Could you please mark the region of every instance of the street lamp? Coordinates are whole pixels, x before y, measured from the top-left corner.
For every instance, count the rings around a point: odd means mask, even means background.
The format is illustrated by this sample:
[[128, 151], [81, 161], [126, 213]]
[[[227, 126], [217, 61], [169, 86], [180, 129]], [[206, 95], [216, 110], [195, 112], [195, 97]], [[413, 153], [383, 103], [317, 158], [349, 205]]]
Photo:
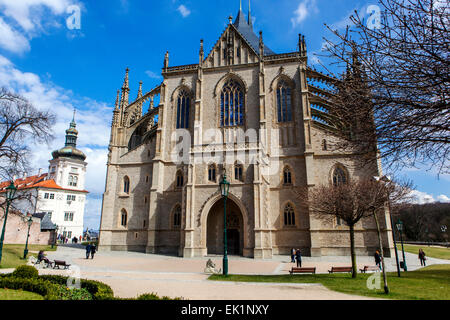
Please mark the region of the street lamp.
[[403, 222], [400, 220], [399, 219], [396, 225], [398, 232], [399, 230], [400, 235], [402, 248], [403, 262], [403, 267], [404, 271], [407, 271], [407, 267], [406, 262], [404, 249], [402, 233], [403, 229]]
[[[394, 226], [392, 218], [392, 214], [390, 197], [389, 190], [388, 191], [388, 201], [389, 215], [391, 224], [392, 234], [394, 244], [394, 248], [396, 260], [396, 264], [398, 277], [400, 277], [401, 276], [399, 262], [398, 253], [397, 249], [395, 231]], [[378, 177], [374, 177], [377, 181], [379, 180], [386, 183], [392, 182], [389, 176], [384, 176], [380, 178]]]
[[227, 222], [226, 217], [226, 203], [228, 196], [229, 192], [230, 184], [226, 179], [226, 172], [224, 171], [223, 177], [221, 181], [220, 182], [220, 188], [221, 194], [224, 200], [224, 247], [223, 268], [223, 275], [227, 276], [228, 274], [228, 266], [227, 247], [227, 231], [226, 226]]
[[28, 252], [28, 242], [30, 233], [30, 229], [33, 223], [32, 216], [33, 215], [29, 215], [29, 217], [26, 221], [28, 225], [27, 237], [26, 241], [26, 245], [24, 251], [24, 259], [26, 259]]
[[447, 233], [446, 235], [447, 227], [446, 225], [442, 225], [441, 227], [441, 231], [444, 233], [444, 239], [446, 242], [446, 247], [448, 247], [447, 238]]
[[58, 229], [59, 229], [58, 225], [55, 224], [55, 229], [54, 238], [52, 242], [51, 248], [53, 249], [55, 244], [56, 244], [57, 240], [58, 233]]
[[2, 254], [3, 244], [7, 219], [9, 208], [10, 205], [14, 197], [17, 190], [12, 180], [10, 184], [6, 189], [6, 202], [7, 204], [5, 213], [3, 226], [1, 235], [0, 240], [0, 262], [1, 264]]

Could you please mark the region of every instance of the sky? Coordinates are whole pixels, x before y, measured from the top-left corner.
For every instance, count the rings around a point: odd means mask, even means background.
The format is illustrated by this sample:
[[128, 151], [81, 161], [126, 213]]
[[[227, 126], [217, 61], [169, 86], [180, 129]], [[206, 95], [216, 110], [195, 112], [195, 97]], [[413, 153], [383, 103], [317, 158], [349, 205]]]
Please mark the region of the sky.
[[[236, 17], [239, 7], [239, 0], [57, 0], [0, 0], [0, 85], [22, 94], [38, 108], [53, 110], [57, 116], [57, 122], [53, 129], [56, 138], [50, 145], [32, 146], [33, 154], [32, 164], [36, 173], [40, 167], [47, 171], [52, 151], [64, 146], [64, 135], [73, 114], [73, 108], [77, 109], [78, 148], [86, 154], [88, 163], [86, 189], [90, 191], [86, 205], [85, 228], [99, 229], [102, 195], [105, 183], [107, 151], [113, 109], [117, 91], [122, 85], [126, 67], [130, 68], [130, 100], [136, 98], [139, 82], [143, 80], [143, 92], [149, 91], [162, 81], [161, 72], [165, 52], [169, 51], [169, 66], [198, 63], [199, 40], [204, 39], [205, 55], [209, 52], [227, 25], [229, 15]], [[333, 38], [324, 23], [342, 31], [349, 22], [349, 17], [356, 9], [361, 15], [368, 16], [367, 9], [370, 5], [377, 4], [375, 0], [360, 1], [346, 0], [251, 0], [251, 9], [256, 33], [262, 30], [265, 44], [277, 53], [297, 51], [298, 33], [305, 35], [308, 50], [309, 64], [320, 69], [318, 61], [325, 38]], [[400, 176], [413, 180], [417, 202], [450, 201], [450, 175], [437, 175], [436, 171], [425, 168], [408, 168], [401, 171]], [[243, 11], [247, 13], [249, 2], [242, 0]]]

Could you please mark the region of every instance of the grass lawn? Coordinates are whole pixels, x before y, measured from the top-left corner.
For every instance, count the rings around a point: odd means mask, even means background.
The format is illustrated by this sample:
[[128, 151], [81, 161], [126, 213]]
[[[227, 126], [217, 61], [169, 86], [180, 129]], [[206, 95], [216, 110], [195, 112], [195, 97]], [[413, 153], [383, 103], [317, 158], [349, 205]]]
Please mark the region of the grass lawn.
[[[438, 247], [434, 247], [423, 245], [416, 245], [404, 244], [404, 247], [405, 251], [414, 254], [418, 255], [418, 252], [421, 247], [424, 252], [425, 252], [426, 256], [430, 257], [435, 258], [450, 260], [450, 248]], [[402, 245], [397, 243], [397, 247], [400, 252], [401, 252], [402, 247], [400, 246]]]
[[4, 289], [0, 289], [0, 300], [41, 300], [45, 299], [41, 295], [34, 293], [26, 291], [18, 290]]
[[[24, 244], [4, 244], [3, 247], [2, 258], [0, 268], [15, 268], [20, 265], [26, 264], [28, 261], [23, 259], [23, 255], [25, 246]], [[28, 248], [29, 252], [28, 253], [28, 257], [31, 255], [37, 257], [37, 252], [40, 250], [49, 251], [53, 251], [57, 250], [55, 245], [53, 249], [51, 249], [51, 245], [29, 245]]]
[[388, 286], [390, 290], [390, 295], [384, 294], [382, 273], [380, 273], [381, 283], [381, 289], [371, 290], [367, 288], [367, 279], [373, 274], [359, 274], [356, 279], [351, 278], [351, 274], [322, 274], [310, 275], [304, 274], [292, 275], [288, 274], [284, 275], [230, 275], [226, 277], [222, 275], [213, 275], [208, 278], [210, 280], [225, 281], [252, 282], [302, 283], [320, 283], [331, 290], [354, 295], [367, 296], [381, 298], [408, 300], [450, 300], [450, 265], [433, 265], [416, 271], [402, 272], [400, 279], [396, 272], [388, 273]]

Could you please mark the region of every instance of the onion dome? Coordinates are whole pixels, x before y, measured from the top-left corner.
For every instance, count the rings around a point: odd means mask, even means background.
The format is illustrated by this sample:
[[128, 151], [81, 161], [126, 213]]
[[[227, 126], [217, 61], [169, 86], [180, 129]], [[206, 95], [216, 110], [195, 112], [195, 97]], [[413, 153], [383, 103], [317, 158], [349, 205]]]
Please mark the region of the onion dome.
[[69, 127], [66, 131], [66, 137], [65, 146], [58, 150], [52, 152], [53, 159], [56, 159], [62, 157], [78, 159], [83, 161], [86, 159], [86, 155], [80, 150], [76, 148], [76, 144], [78, 132], [76, 129], [76, 125], [74, 117], [75, 117], [75, 110], [74, 115]]

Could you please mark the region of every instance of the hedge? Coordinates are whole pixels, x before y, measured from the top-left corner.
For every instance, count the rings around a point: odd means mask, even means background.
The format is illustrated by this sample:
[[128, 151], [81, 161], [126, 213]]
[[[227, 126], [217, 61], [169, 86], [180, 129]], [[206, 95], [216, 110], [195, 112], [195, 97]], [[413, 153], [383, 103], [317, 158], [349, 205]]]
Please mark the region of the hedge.
[[17, 290], [22, 290], [36, 293], [41, 295], [47, 300], [59, 300], [58, 293], [60, 287], [56, 284], [36, 278], [32, 278], [28, 279], [24, 278], [7, 277], [3, 276], [4, 277], [0, 277], [0, 288], [5, 288]]
[[[92, 296], [94, 300], [110, 300], [114, 298], [114, 294], [112, 289], [107, 285], [101, 282], [93, 280], [81, 279], [80, 282], [82, 289], [86, 289]], [[68, 277], [66, 276], [54, 275], [40, 275], [39, 278], [50, 282], [55, 284], [62, 285], [67, 285], [67, 281]]]

